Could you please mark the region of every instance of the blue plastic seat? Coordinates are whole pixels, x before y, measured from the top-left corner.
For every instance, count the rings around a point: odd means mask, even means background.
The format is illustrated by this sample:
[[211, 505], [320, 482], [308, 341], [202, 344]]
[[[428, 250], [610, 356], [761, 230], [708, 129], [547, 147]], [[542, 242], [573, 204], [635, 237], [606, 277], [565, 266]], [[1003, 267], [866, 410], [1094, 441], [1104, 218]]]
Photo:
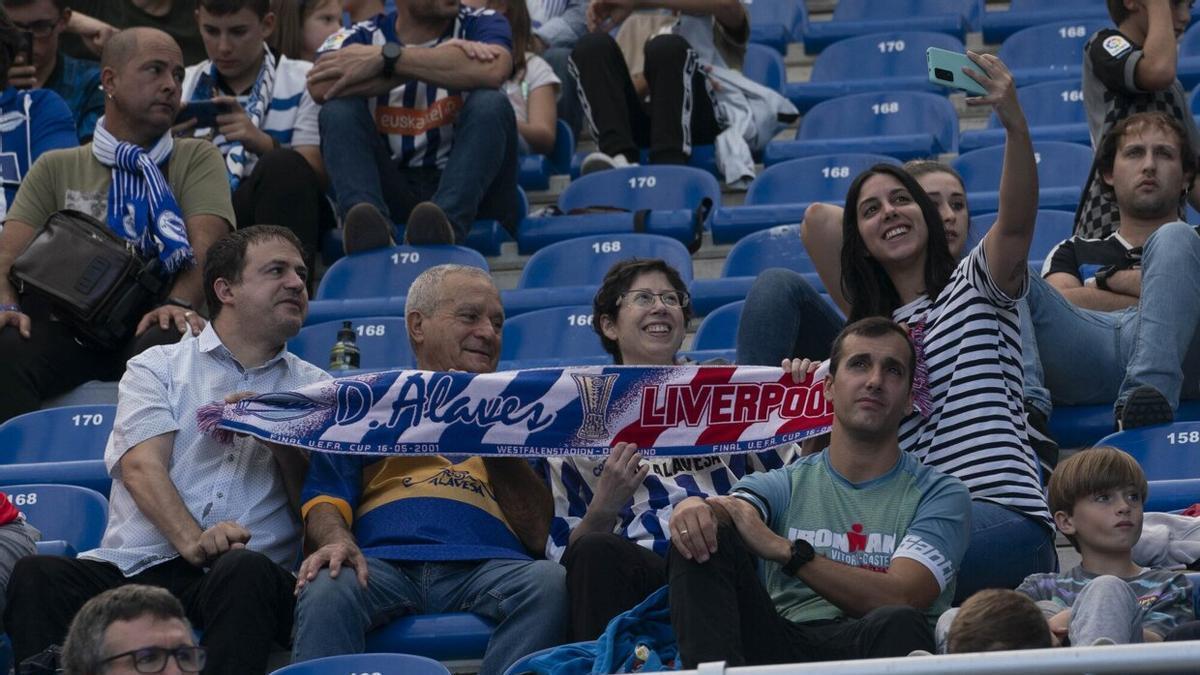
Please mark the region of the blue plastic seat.
[[565, 121], [559, 119], [556, 123], [555, 145], [549, 155], [536, 154], [524, 155], [519, 158], [518, 177], [519, 185], [526, 190], [548, 190], [550, 175], [568, 174], [570, 161], [575, 147], [575, 139], [570, 127]]
[[50, 483], [76, 485], [92, 489], [103, 495], [108, 494], [112, 482], [102, 461], [115, 414], [115, 405], [83, 405], [39, 410], [12, 418], [0, 426], [0, 485], [31, 483]]
[[272, 675], [448, 675], [450, 671], [435, 660], [420, 656], [396, 653], [369, 653], [326, 657], [305, 662], [290, 665], [273, 672]]
[[[1176, 76], [1185, 89], [1191, 89], [1200, 83], [1200, 27], [1194, 23], [1179, 37], [1178, 44], [1179, 56], [1176, 69]], [[1192, 112], [1196, 114], [1196, 107], [1191, 107]]]
[[750, 43], [767, 46], [779, 54], [786, 54], [788, 44], [792, 41], [792, 37], [796, 30], [807, 17], [804, 0], [760, 0], [745, 4], [750, 17]]
[[728, 304], [708, 314], [702, 322], [695, 335], [692, 346], [692, 350], [704, 350], [731, 349], [735, 347], [739, 320], [744, 305], [744, 301]]
[[1078, 80], [1082, 74], [1082, 65], [1085, 43], [1096, 31], [1111, 26], [1109, 19], [1105, 18], [1081, 18], [1034, 26], [1020, 30], [1004, 40], [998, 51], [998, 56], [1009, 68], [1017, 84], [1023, 86], [1047, 81], [1072, 78]]
[[1138, 461], [1151, 484], [1150, 494], [1146, 504], [1146, 511], [1171, 511], [1185, 508], [1200, 501], [1200, 422], [1192, 421], [1135, 429], [1111, 434], [1098, 441], [1096, 445], [1107, 445], [1119, 448], [1129, 453]]
[[576, 305], [537, 310], [518, 315], [506, 321], [504, 326], [500, 370], [506, 370], [544, 366], [575, 365], [591, 365], [611, 362], [612, 358], [603, 348], [599, 337], [593, 329], [592, 305]]
[[93, 490], [73, 485], [43, 484], [26, 484], [0, 487], [8, 496], [11, 503], [24, 514], [28, 522], [41, 532], [39, 551], [48, 554], [55, 553], [73, 556], [75, 552], [93, 549], [99, 545], [107, 523], [108, 501], [103, 495]]
[[1025, 28], [1051, 23], [1060, 23], [1083, 19], [1107, 20], [1109, 16], [1104, 0], [1057, 0], [1053, 3], [1048, 3], [1043, 0], [1012, 0], [1007, 10], [986, 11], [981, 19], [983, 38], [986, 43], [993, 44], [1002, 42], [1014, 33]]
[[482, 659], [494, 628], [491, 622], [474, 613], [446, 613], [442, 614], [408, 615], [402, 616], [368, 632], [366, 636], [366, 649], [371, 652], [390, 652], [419, 655], [445, 663], [456, 664], [475, 663], [474, 671], [478, 671], [478, 661]]
[[867, 92], [902, 91], [925, 91], [946, 95], [953, 90], [929, 82], [927, 74], [926, 48], [935, 47], [960, 53], [966, 50], [961, 39], [941, 33], [924, 31], [887, 31], [844, 39], [832, 44], [814, 59], [810, 81], [786, 84], [784, 93], [803, 113], [818, 103], [844, 95]]
[[[1065, 211], [1055, 210], [1039, 210], [1035, 224], [1034, 236], [1030, 247], [1029, 256], [1030, 264], [1038, 268], [1056, 245], [1073, 236], [1074, 214]], [[979, 243], [996, 220], [996, 213], [990, 213], [971, 217], [967, 248], [968, 251]]]
[[737, 242], [727, 255], [721, 279], [696, 279], [691, 286], [694, 310], [697, 316], [705, 316], [719, 307], [744, 299], [757, 276], [768, 268], [784, 268], [803, 274], [816, 289], [823, 289], [823, 285], [801, 241], [799, 225], [782, 225], [748, 235]]
[[[1090, 145], [1091, 141], [1083, 101], [1082, 87], [1079, 81], [1068, 79], [1041, 83], [1018, 88], [1017, 93], [1028, 122], [1033, 141], [1060, 141]], [[989, 116], [987, 129], [963, 131], [958, 150], [963, 153], [980, 148], [1004, 143], [1007, 135], [994, 113]]]
[[[1090, 170], [1094, 154], [1091, 148], [1079, 144], [1048, 141], [1034, 142], [1039, 182], [1039, 208], [1075, 212], [1081, 192]], [[968, 202], [972, 212], [979, 214], [997, 211], [999, 204], [999, 188], [1004, 146], [991, 146], [960, 155], [951, 164], [962, 176], [968, 195]]]
[[822, 50], [839, 40], [860, 35], [892, 30], [932, 31], [948, 34], [963, 40], [969, 30], [978, 30], [983, 10], [981, 0], [889, 0], [882, 2], [875, 0], [838, 0], [831, 21], [808, 21], [804, 28], [804, 43], [806, 52], [813, 53]]
[[400, 246], [369, 251], [341, 258], [330, 267], [321, 281], [315, 299], [327, 299], [405, 295], [408, 288], [419, 274], [432, 267], [444, 264], [468, 265], [488, 271], [488, 265], [482, 254], [464, 246]]
[[800, 158], [771, 165], [756, 177], [749, 187], [742, 206], [722, 207], [714, 210], [711, 220], [711, 227], [714, 243], [720, 244], [738, 241], [744, 237], [771, 227], [802, 222], [807, 207], [814, 202], [843, 203], [849, 185], [859, 173], [878, 163], [899, 164], [894, 158], [875, 154], [851, 154], [847, 153]]
[[[1055, 406], [1050, 419], [1051, 434], [1062, 448], [1075, 448], [1091, 446], [1114, 431], [1113, 405], [1106, 404], [1085, 406]], [[1176, 412], [1176, 421], [1200, 421], [1200, 401], [1192, 400], [1183, 400]]]
[[[780, 54], [768, 47], [751, 42], [747, 47], [744, 59], [742, 72], [749, 79], [781, 93], [786, 80], [786, 67]], [[752, 6], [762, 6], [768, 3], [760, 3]], [[780, 5], [784, 4], [784, 0], [778, 0]]]
[[[367, 370], [393, 369], [411, 367], [415, 362], [407, 334], [404, 318], [395, 316], [387, 317], [358, 317], [344, 319], [352, 322], [360, 352], [360, 369]], [[297, 335], [288, 342], [288, 349], [302, 359], [322, 368], [328, 367], [330, 350], [337, 340], [337, 335], [343, 324], [342, 319], [304, 326]]]
[[517, 238], [521, 253], [531, 253], [549, 244], [578, 236], [629, 233], [635, 230], [635, 211], [648, 210], [644, 223], [645, 232], [662, 235], [687, 243], [692, 242], [696, 234], [695, 212], [706, 204], [710, 207], [720, 206], [720, 186], [711, 173], [691, 167], [668, 165], [649, 165], [600, 171], [574, 180], [559, 197], [558, 206], [563, 212], [594, 207], [621, 209], [620, 212], [525, 218]]
[[851, 95], [825, 101], [814, 106], [804, 118], [793, 141], [774, 141], [767, 145], [764, 160], [768, 165], [795, 158], [844, 153], [871, 153], [887, 155], [903, 160], [958, 152], [958, 116], [952, 103], [944, 96], [922, 92], [895, 91]]

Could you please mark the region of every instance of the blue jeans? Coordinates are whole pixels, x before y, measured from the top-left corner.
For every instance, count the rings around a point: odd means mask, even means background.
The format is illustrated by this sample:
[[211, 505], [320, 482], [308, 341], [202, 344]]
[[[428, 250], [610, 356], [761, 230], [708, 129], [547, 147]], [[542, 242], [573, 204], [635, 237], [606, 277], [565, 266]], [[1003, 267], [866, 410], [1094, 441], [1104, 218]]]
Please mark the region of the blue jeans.
[[1192, 227], [1179, 221], [1163, 225], [1150, 236], [1143, 248], [1141, 301], [1135, 307], [1109, 312], [1084, 309], [1073, 305], [1035, 272], [1031, 272], [1028, 302], [1047, 388], [1057, 404], [1080, 405], [1122, 402], [1135, 387], [1149, 385], [1162, 393], [1175, 409], [1181, 397], [1193, 398], [1200, 394], [1200, 272], [1200, 239]]
[[292, 661], [299, 662], [332, 655], [363, 652], [366, 631], [401, 615], [419, 613], [474, 612], [497, 623], [483, 660], [480, 675], [500, 675], [508, 666], [529, 653], [562, 643], [566, 637], [567, 599], [564, 568], [556, 562], [512, 560], [425, 562], [393, 562], [368, 558], [369, 580], [367, 589], [360, 587], [353, 569], [345, 566], [336, 578], [331, 578], [326, 567], [301, 593], [297, 600]]
[[821, 361], [829, 356], [833, 341], [844, 325], [844, 320], [840, 315], [802, 275], [788, 269], [772, 268], [759, 274], [747, 295], [738, 328], [736, 360], [738, 364], [778, 366], [784, 358], [807, 358]]
[[454, 228], [458, 242], [464, 241], [477, 217], [499, 220], [507, 230], [515, 235], [518, 211], [517, 131], [514, 112], [508, 98], [500, 91], [480, 89], [469, 92], [454, 125], [453, 143], [445, 169], [401, 167], [392, 157], [391, 149], [378, 131], [366, 98], [336, 98], [323, 105], [319, 117], [322, 138], [321, 149], [341, 216], [358, 203], [370, 203], [395, 222], [404, 222], [415, 205], [423, 201], [431, 200], [444, 211]]
[[988, 501], [972, 500], [970, 542], [959, 569], [954, 604], [957, 605], [974, 593], [985, 588], [1016, 588], [1029, 574], [1058, 571], [1054, 532], [1047, 524], [1012, 509]]

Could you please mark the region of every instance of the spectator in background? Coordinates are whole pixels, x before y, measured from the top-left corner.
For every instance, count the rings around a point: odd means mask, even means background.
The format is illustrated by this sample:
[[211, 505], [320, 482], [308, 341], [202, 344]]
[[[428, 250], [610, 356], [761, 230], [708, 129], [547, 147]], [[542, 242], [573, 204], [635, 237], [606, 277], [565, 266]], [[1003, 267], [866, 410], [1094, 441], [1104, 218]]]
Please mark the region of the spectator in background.
[[198, 0], [196, 15], [209, 59], [187, 68], [181, 95], [186, 103], [211, 100], [226, 110], [216, 117], [217, 127], [200, 128], [194, 119], [176, 126], [176, 133], [208, 139], [223, 152], [238, 224], [278, 224], [293, 230], [301, 240], [312, 267], [322, 232], [337, 226], [323, 188], [325, 183], [318, 121], [319, 107], [307, 92], [305, 78], [313, 64], [273, 53], [265, 43], [274, 30], [276, 18], [268, 0]]
[[320, 117], [324, 157], [344, 224], [345, 249], [348, 253], [391, 245], [394, 222], [406, 222], [405, 241], [412, 245], [464, 242], [477, 216], [497, 219], [515, 236], [517, 212], [517, 131], [512, 105], [499, 89], [513, 73], [512, 36], [507, 21], [494, 11], [459, 8], [457, 1], [433, 3], [422, 0], [399, 0], [396, 11], [331, 35], [309, 77], [309, 92], [324, 105]]
[[951, 609], [940, 618], [936, 628], [939, 652], [955, 654], [964, 653], [1048, 648], [1052, 646], [1050, 629], [1045, 616], [1036, 604], [1027, 596], [1009, 589], [985, 589], [971, 596], [957, 610]]
[[41, 538], [38, 530], [27, 522], [24, 516], [12, 503], [10, 499], [4, 492], [0, 492], [0, 633], [4, 632], [3, 618], [5, 603], [5, 591], [13, 568], [19, 559], [36, 553], [36, 542]]
[[[1189, 96], [1176, 77], [1178, 58], [1178, 39], [1190, 23], [1193, 0], [1107, 0], [1108, 11], [1116, 28], [1104, 28], [1089, 38], [1085, 46], [1082, 86], [1092, 146], [1098, 149], [1102, 138], [1122, 119], [1134, 112], [1166, 111], [1186, 129], [1188, 149], [1194, 155], [1200, 154], [1200, 132], [1189, 108]], [[1106, 189], [1096, 157], [1076, 213], [1075, 233], [1089, 238], [1106, 237], [1118, 228], [1119, 222], [1111, 191]], [[1200, 190], [1192, 189], [1187, 199], [1195, 208], [1200, 209]], [[1182, 219], [1184, 197], [1179, 197], [1178, 214]]]
[[73, 12], [66, 31], [74, 37], [64, 42], [64, 47], [70, 55], [79, 58], [95, 58], [100, 56], [107, 41], [119, 30], [136, 27], [147, 27], [159, 29], [171, 36], [183, 51], [185, 63], [194, 63], [204, 59], [204, 48], [194, 17], [195, 3], [187, 0], [69, 0]]
[[[201, 272], [209, 245], [228, 231], [234, 220], [224, 165], [217, 149], [205, 141], [171, 138], [170, 129], [180, 105], [180, 84], [185, 73], [179, 48], [168, 35], [153, 29], [132, 29], [114, 36], [104, 54], [101, 76], [106, 95], [106, 114], [97, 124], [94, 142], [82, 147], [48, 153], [34, 165], [12, 204], [0, 240], [0, 382], [0, 421], [38, 408], [42, 401], [92, 379], [115, 380], [123, 374], [127, 358], [153, 345], [176, 341], [183, 332], [200, 332], [205, 299]], [[29, 296], [20, 296], [7, 277], [13, 261], [53, 213], [65, 209], [79, 210], [95, 218], [132, 244], [143, 258], [157, 257], [163, 264], [168, 293], [161, 305], [148, 311], [137, 325], [126, 327], [135, 335], [124, 348], [104, 349], [78, 338], [73, 330], [53, 319], [51, 307]], [[64, 118], [70, 114], [59, 101]], [[156, 199], [146, 196], [152, 188]]]
[[357, 23], [369, 20], [386, 11], [384, 0], [341, 0], [341, 4], [343, 11], [347, 14], [351, 26]]
[[22, 31], [31, 44], [32, 62], [26, 62], [24, 53], [19, 53], [15, 62], [8, 70], [8, 85], [20, 89], [49, 89], [62, 97], [74, 115], [74, 123], [80, 143], [87, 143], [91, 138], [94, 127], [104, 108], [104, 95], [100, 88], [100, 67], [95, 61], [79, 59], [70, 56], [60, 49], [60, 37], [71, 16], [71, 10], [67, 5], [67, 0], [3, 0], [3, 8], [18, 30]]
[[[456, 455], [373, 457], [314, 453], [303, 496], [306, 543], [312, 552], [299, 569], [294, 662], [364, 650], [366, 630], [392, 618], [412, 613], [473, 612], [497, 623], [484, 655], [479, 675], [499, 675], [521, 656], [562, 642], [567, 617], [563, 567], [552, 561], [531, 559], [545, 551], [552, 510], [550, 492], [524, 459], [472, 455], [472, 447], [461, 447]], [[472, 267], [442, 264], [422, 272], [409, 289], [405, 309], [408, 334], [419, 370], [493, 373], [499, 358], [504, 315], [498, 292], [488, 272]]]
[[81, 553], [77, 559], [48, 556], [27, 557], [18, 562], [9, 586], [7, 622], [18, 662], [62, 640], [73, 615], [91, 598], [108, 589], [133, 583], [161, 586], [180, 599], [203, 636], [211, 673], [264, 673], [273, 644], [289, 643], [294, 607], [292, 570], [300, 550], [300, 529], [295, 508], [308, 461], [303, 452], [240, 436], [227, 445], [198, 429], [197, 412], [202, 405], [244, 397], [246, 391], [287, 391], [329, 378], [327, 374], [286, 351], [285, 343], [298, 333], [307, 312], [306, 274], [299, 242], [291, 231], [278, 226], [255, 226], [237, 230], [212, 244], [204, 272], [204, 287], [214, 318], [197, 338], [153, 348], [130, 360], [121, 384], [113, 430], [105, 451], [105, 465], [113, 478], [108, 523], [99, 548]]
[[329, 36], [337, 32], [342, 26], [342, 10], [339, 0], [272, 0], [272, 10], [276, 17], [276, 27], [269, 39], [272, 51], [293, 60], [314, 61], [319, 48]]
[[138, 672], [201, 672], [207, 661], [205, 648], [195, 646], [192, 630], [180, 601], [163, 589], [139, 584], [129, 584], [100, 594], [87, 602], [73, 620], [62, 652], [62, 664], [65, 675], [123, 675]]
[[533, 33], [530, 50], [540, 55], [551, 67], [561, 82], [561, 92], [557, 104], [558, 118], [564, 120], [575, 134], [579, 134], [582, 118], [582, 110], [579, 99], [576, 80], [571, 74], [568, 64], [571, 52], [580, 38], [587, 33], [586, 12], [588, 0], [527, 0], [532, 23]]

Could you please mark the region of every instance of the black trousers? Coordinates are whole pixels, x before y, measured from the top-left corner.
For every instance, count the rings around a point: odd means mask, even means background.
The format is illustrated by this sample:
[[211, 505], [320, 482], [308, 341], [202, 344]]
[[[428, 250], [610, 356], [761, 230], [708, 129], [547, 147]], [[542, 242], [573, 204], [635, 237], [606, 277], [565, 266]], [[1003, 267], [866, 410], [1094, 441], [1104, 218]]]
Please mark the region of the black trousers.
[[293, 231], [304, 245], [306, 262], [312, 272], [312, 261], [319, 248], [321, 234], [336, 227], [336, 220], [316, 172], [300, 153], [289, 148], [278, 148], [261, 156], [250, 174], [243, 179], [232, 197], [238, 227], [246, 227], [257, 224], [270, 224], [283, 226]]
[[721, 526], [718, 531], [718, 551], [705, 564], [687, 560], [672, 547], [669, 560], [671, 618], [685, 668], [694, 668], [701, 662], [724, 661], [730, 666], [904, 656], [917, 649], [935, 652], [934, 636], [926, 616], [910, 606], [886, 606], [875, 609], [862, 618], [795, 623], [780, 616], [757, 574], [757, 560], [732, 527]]
[[563, 556], [562, 563], [566, 568], [571, 623], [569, 633], [572, 642], [596, 639], [615, 616], [634, 607], [667, 582], [667, 562], [652, 551], [618, 535], [607, 533], [584, 534], [570, 544]]
[[221, 555], [207, 573], [180, 558], [154, 566], [127, 579], [116, 566], [104, 562], [48, 556], [25, 557], [17, 562], [9, 582], [5, 617], [17, 664], [53, 644], [63, 644], [71, 619], [87, 600], [106, 590], [134, 582], [165, 588], [179, 598], [193, 626], [203, 631], [201, 643], [209, 650], [205, 673], [264, 673], [273, 644], [289, 645], [294, 611], [293, 576], [260, 553], [240, 548]]
[[639, 147], [649, 147], [649, 162], [656, 164], [686, 164], [693, 145], [711, 144], [721, 131], [715, 117], [713, 104], [707, 92], [705, 77], [687, 40], [675, 35], [659, 35], [646, 43], [644, 75], [649, 86], [650, 107], [645, 106], [638, 96], [619, 48], [611, 35], [593, 32], [580, 38], [571, 56], [570, 66], [577, 79], [584, 113], [592, 124], [600, 151], [612, 156], [622, 154], [631, 162], [639, 162]]
[[0, 421], [40, 408], [43, 400], [62, 394], [89, 380], [113, 381], [122, 377], [127, 359], [153, 346], [177, 342], [181, 335], [173, 326], [164, 332], [156, 325], [121, 349], [105, 350], [84, 344], [77, 340], [74, 331], [60, 322], [51, 320], [49, 308], [33, 299], [22, 297], [22, 309], [31, 317], [31, 337], [27, 339], [21, 336], [16, 327], [8, 326], [0, 330], [0, 404]]

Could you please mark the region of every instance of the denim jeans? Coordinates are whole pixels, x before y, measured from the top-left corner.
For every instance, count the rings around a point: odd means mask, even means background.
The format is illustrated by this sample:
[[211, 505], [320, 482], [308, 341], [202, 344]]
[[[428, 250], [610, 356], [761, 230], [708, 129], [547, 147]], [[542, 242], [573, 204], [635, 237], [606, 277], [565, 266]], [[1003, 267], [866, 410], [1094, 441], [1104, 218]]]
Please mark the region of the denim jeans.
[[1200, 266], [1200, 239], [1192, 227], [1179, 221], [1163, 225], [1150, 236], [1143, 248], [1141, 298], [1138, 305], [1124, 310], [1108, 312], [1084, 309], [1074, 305], [1032, 271], [1028, 301], [1047, 389], [1056, 403], [1075, 405], [1121, 402], [1136, 386], [1152, 385], [1177, 409], [1180, 397], [1193, 398], [1200, 394]]
[[959, 568], [954, 605], [958, 604], [977, 591], [987, 588], [1016, 588], [1029, 574], [1058, 571], [1054, 532], [1047, 524], [1009, 508], [988, 501], [972, 500], [970, 543]]
[[737, 364], [778, 366], [784, 358], [807, 358], [821, 361], [829, 356], [833, 340], [844, 325], [844, 320], [840, 315], [802, 275], [782, 268], [771, 268], [760, 273], [747, 295], [738, 328], [737, 341]]
[[517, 195], [517, 135], [514, 111], [507, 97], [497, 90], [473, 90], [468, 94], [454, 126], [453, 143], [445, 169], [400, 167], [392, 156], [385, 138], [379, 133], [366, 98], [336, 98], [323, 105], [319, 117], [322, 140], [321, 148], [341, 217], [355, 204], [370, 203], [395, 222], [405, 222], [414, 205], [430, 199], [445, 212], [455, 230], [457, 241], [463, 242], [477, 217], [499, 220], [511, 234], [516, 232], [518, 210]]
[[556, 562], [494, 559], [485, 561], [393, 562], [368, 558], [369, 580], [366, 590], [361, 587], [352, 568], [343, 567], [337, 578], [331, 578], [326, 567], [301, 593], [297, 600], [292, 661], [297, 662], [333, 655], [363, 652], [366, 631], [399, 616], [416, 613], [474, 612], [497, 623], [483, 660], [480, 675], [499, 675], [519, 658], [535, 651], [562, 643], [567, 635], [567, 597], [564, 568]]

